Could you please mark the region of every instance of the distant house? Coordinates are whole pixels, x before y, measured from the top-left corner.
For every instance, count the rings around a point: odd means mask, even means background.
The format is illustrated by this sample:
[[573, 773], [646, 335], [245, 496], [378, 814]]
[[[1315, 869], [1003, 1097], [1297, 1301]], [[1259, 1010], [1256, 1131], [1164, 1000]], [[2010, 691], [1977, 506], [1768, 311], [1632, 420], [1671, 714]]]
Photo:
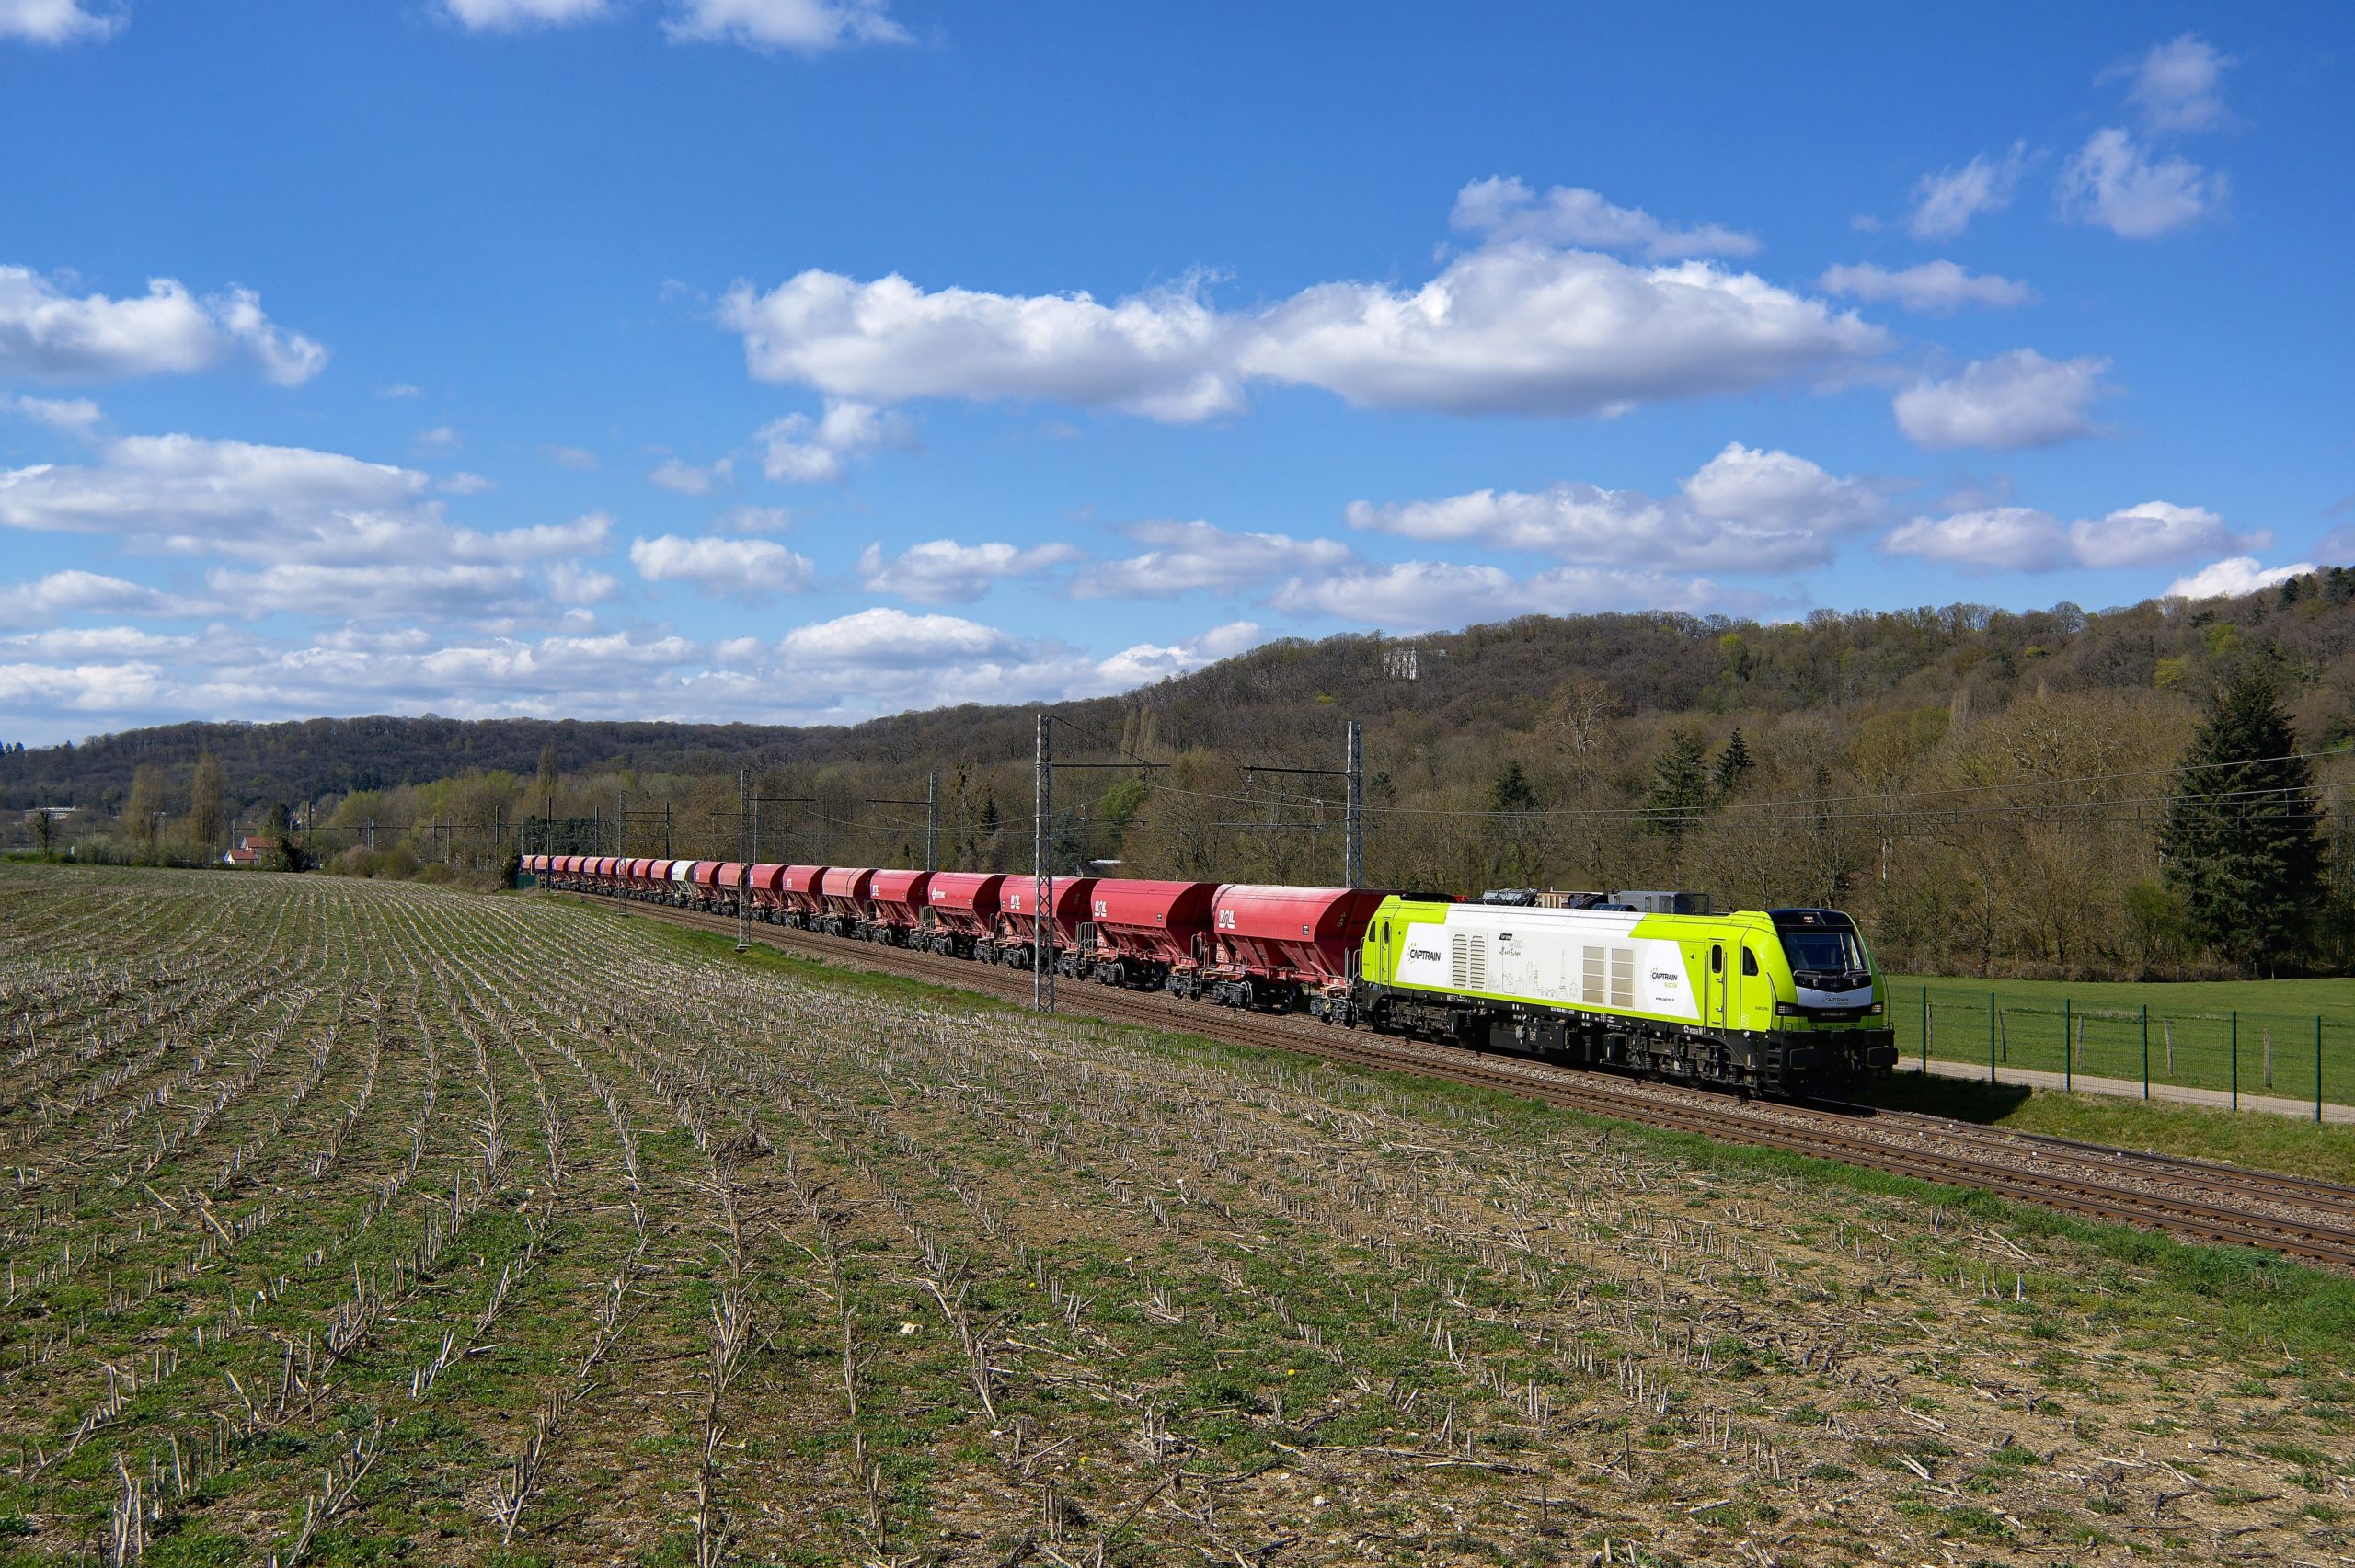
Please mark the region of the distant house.
[[223, 858], [224, 864], [233, 866], [251, 867], [258, 864], [263, 856], [275, 853], [278, 846], [276, 839], [257, 837], [241, 837], [237, 844], [226, 851]]

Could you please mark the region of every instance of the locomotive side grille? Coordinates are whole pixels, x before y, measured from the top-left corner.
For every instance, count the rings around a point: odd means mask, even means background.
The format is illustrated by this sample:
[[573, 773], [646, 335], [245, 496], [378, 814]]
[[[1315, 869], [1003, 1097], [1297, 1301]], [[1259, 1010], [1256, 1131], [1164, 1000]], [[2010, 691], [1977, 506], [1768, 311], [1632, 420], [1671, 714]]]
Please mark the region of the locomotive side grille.
[[1607, 967], [1605, 950], [1600, 946], [1589, 945], [1583, 948], [1582, 1001], [1589, 1005], [1604, 1005], [1607, 992]]
[[1632, 1008], [1635, 1004], [1635, 954], [1632, 947], [1614, 947], [1610, 950], [1610, 1004], [1614, 1007]]
[[1486, 938], [1477, 934], [1456, 933], [1451, 937], [1451, 986], [1459, 990], [1477, 990], [1486, 987]]

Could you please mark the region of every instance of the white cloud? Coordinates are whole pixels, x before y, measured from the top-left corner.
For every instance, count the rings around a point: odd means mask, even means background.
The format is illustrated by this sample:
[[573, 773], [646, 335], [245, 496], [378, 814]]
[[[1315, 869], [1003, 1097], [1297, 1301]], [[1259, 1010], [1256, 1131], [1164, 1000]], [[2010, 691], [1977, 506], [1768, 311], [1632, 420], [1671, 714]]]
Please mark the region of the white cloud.
[[81, 0], [0, 0], [0, 40], [14, 39], [39, 44], [55, 45], [80, 40], [104, 40], [119, 30], [126, 20], [121, 13], [91, 8]]
[[105, 442], [96, 462], [86, 465], [42, 464], [0, 473], [0, 525], [34, 531], [111, 534], [136, 547], [182, 555], [212, 554], [268, 562], [296, 554], [311, 564], [363, 567], [373, 564], [520, 563], [597, 548], [610, 532], [611, 520], [596, 512], [562, 523], [482, 532], [449, 524], [424, 473], [326, 452], [169, 435], [124, 437]]
[[2016, 143], [2000, 161], [1984, 155], [1974, 155], [1968, 163], [1924, 175], [1915, 185], [1913, 209], [1907, 221], [1908, 233], [1919, 240], [1947, 240], [1961, 235], [1979, 214], [2002, 210], [2010, 204], [2026, 161], [2026, 143]]
[[2240, 62], [2222, 54], [2197, 34], [2185, 33], [2102, 74], [2100, 80], [2128, 79], [2128, 98], [2142, 114], [2146, 128], [2154, 132], [2192, 131], [2209, 128], [2223, 119], [2224, 112], [2221, 91], [2222, 73]]
[[751, 506], [733, 507], [715, 520], [714, 527], [717, 532], [744, 534], [775, 534], [789, 532], [795, 523], [795, 513], [788, 508]]
[[690, 538], [666, 535], [634, 540], [628, 553], [632, 566], [649, 582], [685, 582], [704, 596], [757, 601], [777, 594], [798, 593], [808, 589], [814, 579], [815, 569], [810, 560], [770, 541], [755, 539]]
[[2164, 596], [2195, 600], [2242, 596], [2272, 588], [2290, 578], [2315, 572], [2314, 563], [2303, 562], [2273, 568], [2264, 568], [2256, 557], [2244, 555], [2219, 560], [2170, 584]]
[[463, 497], [471, 497], [488, 493], [497, 488], [496, 483], [481, 475], [461, 471], [451, 475], [440, 481], [438, 487], [446, 494]]
[[464, 437], [451, 426], [442, 425], [419, 431], [416, 439], [416, 445], [419, 450], [434, 452], [454, 452], [464, 444]]
[[1290, 574], [1321, 573], [1343, 566], [1350, 557], [1350, 546], [1337, 540], [1298, 538], [1277, 533], [1230, 532], [1203, 521], [1180, 521], [1155, 520], [1128, 524], [1120, 531], [1127, 537], [1148, 547], [1145, 553], [1093, 566], [1074, 578], [1070, 591], [1078, 598], [1167, 598], [1195, 591], [1262, 588]]
[[879, 410], [870, 403], [830, 396], [820, 418], [796, 413], [770, 423], [755, 432], [755, 440], [764, 443], [763, 471], [771, 480], [803, 483], [840, 483], [847, 477], [851, 462], [880, 450], [904, 450], [913, 444], [913, 425], [905, 416]]
[[2108, 390], [2099, 379], [2108, 368], [2108, 361], [2092, 356], [2055, 361], [2023, 348], [1969, 364], [1954, 378], [1922, 382], [1897, 394], [1893, 406], [1897, 422], [1908, 438], [1927, 450], [1949, 450], [1965, 447], [2007, 450], [2050, 445], [2094, 433], [2093, 404]]
[[391, 383], [380, 389], [379, 395], [389, 399], [399, 400], [414, 398], [421, 395], [421, 389], [414, 384], [405, 383]]
[[[1267, 632], [1258, 624], [1246, 621], [1223, 624], [1192, 640], [1173, 645], [1137, 644], [1097, 662], [1094, 672], [1104, 692], [1120, 692], [1180, 676], [1206, 664], [1241, 654], [1269, 639]], [[1073, 695], [1095, 694], [1081, 690]]]
[[2061, 213], [2071, 221], [2104, 227], [2125, 238], [2154, 238], [2219, 212], [2229, 195], [2229, 180], [2222, 171], [2210, 171], [2177, 155], [2155, 159], [2124, 130], [2105, 127], [2088, 140], [2064, 169], [2055, 191]]
[[421, 617], [441, 620], [488, 619], [521, 614], [532, 607], [525, 573], [513, 566], [451, 563], [373, 563], [359, 566], [282, 561], [253, 573], [217, 569], [207, 574], [208, 586], [225, 610], [381, 620]]
[[199, 300], [175, 279], [151, 279], [146, 295], [116, 299], [97, 292], [75, 298], [52, 280], [22, 266], [0, 266], [0, 373], [20, 374], [40, 382], [89, 381], [199, 372], [243, 355], [278, 385], [298, 385], [317, 373], [328, 358], [326, 348], [307, 337], [284, 331], [269, 321], [253, 292], [239, 287]]
[[887, 592], [925, 603], [965, 603], [980, 598], [998, 581], [1008, 577], [1030, 576], [1082, 558], [1083, 553], [1072, 544], [1054, 543], [1025, 549], [1001, 541], [968, 546], [948, 539], [921, 543], [887, 560], [879, 544], [869, 544], [858, 560], [861, 586], [870, 592]]
[[706, 466], [694, 465], [673, 457], [660, 464], [648, 476], [650, 483], [680, 494], [698, 497], [707, 495], [731, 475], [733, 459], [722, 458]]
[[550, 445], [540, 448], [541, 455], [557, 466], [576, 472], [593, 472], [600, 468], [600, 461], [595, 453], [582, 448], [560, 445]]
[[0, 625], [17, 626], [45, 624], [63, 615], [75, 613], [137, 614], [155, 616], [204, 615], [212, 612], [211, 606], [179, 599], [137, 583], [77, 569], [55, 572], [33, 580], [0, 586]]
[[1699, 613], [1733, 609], [1762, 609], [1773, 602], [1760, 595], [1730, 592], [1705, 578], [1684, 578], [1657, 573], [1583, 567], [1562, 567], [1529, 576], [1516, 576], [1493, 567], [1442, 562], [1417, 561], [1354, 567], [1315, 578], [1293, 578], [1278, 588], [1272, 604], [1288, 612], [1326, 615], [1400, 632], [1418, 632], [1534, 614], [1563, 615], [1604, 611], [1666, 609]]
[[601, 602], [612, 597], [619, 588], [618, 579], [612, 575], [567, 561], [560, 561], [547, 567], [546, 578], [550, 595], [556, 601], [570, 606], [580, 606]]
[[2103, 569], [2152, 566], [2220, 550], [2266, 543], [2269, 535], [2237, 536], [2211, 510], [2154, 500], [2114, 511], [2098, 520], [2080, 520], [2064, 526], [2050, 513], [2026, 507], [2003, 506], [1967, 510], [1938, 518], [1920, 517], [1891, 532], [1881, 544], [1885, 551], [1978, 570], [2043, 571], [2069, 566]]
[[911, 33], [890, 17], [885, 0], [679, 0], [674, 14], [663, 26], [673, 41], [725, 41], [762, 50], [782, 49], [813, 54], [849, 43], [902, 43], [911, 41]]
[[959, 617], [936, 613], [912, 614], [893, 608], [876, 607], [833, 620], [795, 628], [784, 636], [779, 649], [787, 665], [802, 669], [878, 668], [897, 670], [1016, 658], [1025, 651], [1020, 641], [1007, 633]]
[[1941, 259], [1894, 271], [1871, 264], [1832, 266], [1822, 274], [1817, 285], [1828, 293], [1868, 301], [1893, 301], [1907, 310], [1945, 315], [1968, 303], [2001, 309], [2033, 303], [2038, 296], [2028, 285], [1993, 274], [1973, 274], [1952, 261]]
[[0, 406], [33, 421], [70, 434], [87, 435], [103, 422], [104, 416], [98, 405], [88, 398], [49, 399], [25, 395], [7, 401], [0, 401]]
[[1462, 542], [1557, 555], [1580, 563], [1683, 567], [1727, 571], [1780, 571], [1825, 563], [1836, 537], [1877, 521], [1885, 512], [1881, 495], [1861, 480], [1836, 478], [1815, 464], [1783, 452], [1752, 449], [1732, 441], [1666, 498], [1580, 483], [1557, 483], [1535, 493], [1483, 489], [1438, 500], [1386, 506], [1354, 501], [1346, 511], [1350, 526], [1433, 542]]
[[1639, 253], [1654, 259], [1712, 255], [1749, 256], [1762, 248], [1754, 236], [1712, 224], [1683, 229], [1664, 224], [1642, 210], [1616, 207], [1592, 189], [1556, 186], [1540, 197], [1518, 177], [1493, 177], [1466, 185], [1459, 191], [1451, 220], [1452, 226], [1496, 241], [1534, 241], [1553, 246]]
[[442, 0], [446, 14], [466, 29], [477, 31], [514, 31], [541, 27], [563, 26], [595, 18], [607, 13], [606, 0]]
[[2262, 534], [2244, 538], [2230, 532], [2218, 514], [2205, 508], [2184, 507], [2155, 499], [2116, 511], [2099, 520], [2081, 520], [2069, 525], [2070, 543], [2078, 560], [2090, 567], [2144, 566], [2269, 543], [2269, 537]]
[[1918, 518], [1892, 531], [1882, 544], [1890, 553], [1912, 555], [1940, 564], [1982, 570], [2048, 570], [2069, 563], [2069, 543], [2059, 521], [2047, 512], [2029, 508], [2002, 507], [1958, 513], [1941, 518]]
[[1254, 381], [1322, 387], [1357, 405], [1474, 413], [1611, 414], [1643, 402], [1743, 391], [1857, 361], [1887, 346], [1882, 329], [1754, 277], [1698, 261], [1646, 269], [1597, 254], [1512, 240], [1458, 257], [1433, 280], [1411, 292], [1360, 281], [1318, 284], [1269, 307], [1223, 314], [1205, 300], [1202, 279], [1104, 304], [1089, 294], [1017, 296], [952, 287], [927, 292], [897, 274], [870, 282], [808, 270], [763, 295], [741, 282], [724, 299], [720, 320], [743, 336], [750, 372], [762, 381], [806, 383], [838, 397], [889, 402], [933, 395], [985, 400], [1048, 399], [1186, 423], [1237, 411]]

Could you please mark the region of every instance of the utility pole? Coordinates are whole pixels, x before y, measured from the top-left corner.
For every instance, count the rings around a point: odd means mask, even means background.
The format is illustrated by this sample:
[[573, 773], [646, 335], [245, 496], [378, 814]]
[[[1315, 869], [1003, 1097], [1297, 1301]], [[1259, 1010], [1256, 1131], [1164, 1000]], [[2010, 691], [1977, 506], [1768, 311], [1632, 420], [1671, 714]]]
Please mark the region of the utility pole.
[[1345, 736], [1345, 766], [1340, 769], [1251, 765], [1245, 768], [1246, 787], [1259, 773], [1327, 778], [1341, 777], [1346, 783], [1344, 815], [1344, 886], [1353, 889], [1363, 883], [1362, 841], [1363, 806], [1361, 727], [1357, 720], [1347, 721]]
[[1052, 807], [1051, 717], [1043, 712], [1037, 715], [1036, 814], [1034, 824], [1034, 1009], [1051, 1013], [1054, 1007], [1054, 985], [1051, 910], [1053, 879], [1050, 858], [1051, 837], [1050, 823]]
[[1362, 833], [1363, 802], [1361, 730], [1360, 723], [1351, 718], [1346, 727], [1346, 756], [1347, 789], [1345, 809], [1345, 887], [1353, 889], [1363, 886]]
[[752, 947], [752, 863], [744, 859], [744, 829], [752, 826], [752, 770], [737, 767], [737, 952]]
[[927, 872], [936, 872], [938, 868], [938, 773], [936, 769], [927, 774], [925, 864]]

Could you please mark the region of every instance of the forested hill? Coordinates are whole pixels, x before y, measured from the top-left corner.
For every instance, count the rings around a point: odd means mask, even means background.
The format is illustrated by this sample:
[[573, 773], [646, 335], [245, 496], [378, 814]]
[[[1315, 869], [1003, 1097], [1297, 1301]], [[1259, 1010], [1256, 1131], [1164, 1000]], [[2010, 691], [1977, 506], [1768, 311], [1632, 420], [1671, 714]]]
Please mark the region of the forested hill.
[[[1410, 638], [1357, 635], [1280, 642], [1134, 693], [1052, 706], [1081, 736], [1164, 755], [1196, 750], [1269, 763], [1336, 763], [1343, 716], [1366, 721], [1370, 772], [1395, 773], [1400, 751], [1484, 781], [1529, 738], [1586, 715], [1646, 730], [1686, 721], [1714, 731], [1729, 720], [1812, 713], [1835, 721], [1930, 709], [1951, 713], [2000, 710], [2020, 694], [2124, 691], [2198, 699], [2222, 666], [2253, 657], [2279, 665], [2287, 704], [2308, 741], [2326, 745], [2355, 736], [2355, 571], [2338, 568], [2238, 601], [2155, 601], [2091, 613], [2071, 604], [2020, 614], [1972, 605], [1850, 613], [1819, 611], [1801, 622], [1775, 624], [1661, 613], [1539, 617]], [[878, 771], [1008, 763], [1029, 757], [1033, 742], [1032, 708], [969, 706], [889, 716], [855, 727], [798, 727], [674, 723], [374, 716], [266, 724], [187, 722], [0, 754], [0, 807], [71, 805], [115, 811], [143, 764], [181, 776], [207, 751], [222, 761], [231, 810], [417, 784], [478, 772], [531, 775], [551, 740], [565, 774], [691, 775], [844, 763]]]

